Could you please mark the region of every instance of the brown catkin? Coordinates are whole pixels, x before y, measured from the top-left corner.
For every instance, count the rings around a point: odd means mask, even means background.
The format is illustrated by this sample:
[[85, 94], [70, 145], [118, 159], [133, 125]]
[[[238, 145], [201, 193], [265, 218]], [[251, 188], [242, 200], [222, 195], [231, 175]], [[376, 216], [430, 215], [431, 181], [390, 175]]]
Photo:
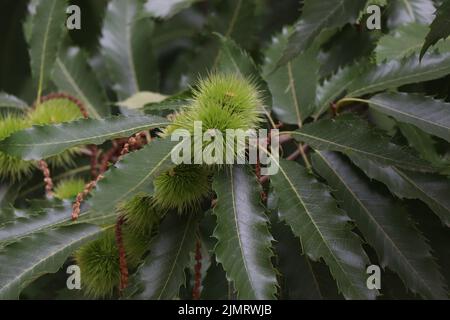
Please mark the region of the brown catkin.
[[98, 171], [98, 147], [95, 145], [91, 145], [89, 148], [91, 153], [90, 157], [91, 175], [92, 179], [95, 179], [97, 176], [99, 172]]
[[47, 197], [51, 198], [53, 195], [53, 183], [48, 165], [45, 160], [40, 160], [38, 163], [39, 168], [42, 172], [44, 177], [45, 189]]
[[84, 190], [78, 194], [72, 208], [72, 220], [77, 220], [80, 213], [80, 209], [81, 205], [85, 198], [91, 191], [96, 185], [101, 178], [102, 180], [103, 176], [102, 175], [98, 175], [95, 180], [90, 181], [87, 185], [86, 183]]
[[197, 239], [196, 245], [195, 260], [196, 262], [194, 268], [194, 285], [192, 293], [192, 296], [194, 300], [199, 300], [200, 298], [201, 279], [202, 275], [201, 272], [202, 264], [201, 259], [202, 261], [201, 246], [201, 242]]
[[128, 274], [129, 276], [126, 258], [126, 253], [124, 244], [123, 240], [122, 227], [125, 220], [123, 216], [119, 216], [115, 226], [115, 232], [116, 244], [118, 249], [119, 255], [119, 260], [120, 278], [119, 289], [120, 293], [127, 287], [128, 283]]
[[[83, 103], [78, 99], [68, 94], [64, 93], [52, 93], [45, 96], [41, 97], [39, 104], [40, 103], [54, 99], [66, 99], [72, 102], [77, 105], [80, 110], [80, 111], [84, 118], [88, 118], [89, 116], [87, 111]], [[33, 104], [33, 108], [36, 108], [36, 104], [37, 103]]]

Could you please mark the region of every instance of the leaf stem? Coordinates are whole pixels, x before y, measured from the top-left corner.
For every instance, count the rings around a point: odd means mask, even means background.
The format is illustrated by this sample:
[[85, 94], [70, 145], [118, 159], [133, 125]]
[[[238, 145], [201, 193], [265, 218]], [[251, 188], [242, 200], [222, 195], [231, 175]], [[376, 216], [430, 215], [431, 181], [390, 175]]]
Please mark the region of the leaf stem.
[[338, 113], [340, 107], [341, 107], [345, 104], [353, 102], [358, 102], [362, 103], [369, 104], [369, 101], [364, 99], [356, 98], [342, 98], [344, 99], [340, 99], [336, 104], [336, 113]]

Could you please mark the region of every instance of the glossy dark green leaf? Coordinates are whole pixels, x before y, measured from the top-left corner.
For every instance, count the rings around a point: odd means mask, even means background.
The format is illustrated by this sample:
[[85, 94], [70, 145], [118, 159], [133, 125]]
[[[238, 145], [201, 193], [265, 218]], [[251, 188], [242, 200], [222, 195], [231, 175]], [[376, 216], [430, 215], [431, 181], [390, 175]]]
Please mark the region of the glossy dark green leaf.
[[214, 249], [217, 262], [221, 263], [227, 274], [227, 278], [232, 281], [238, 293], [238, 299], [273, 299], [277, 290], [276, 272], [271, 263], [272, 252], [271, 243], [273, 239], [268, 228], [268, 220], [260, 199], [260, 190], [257, 180], [247, 171], [249, 169], [239, 166], [225, 168], [214, 180], [213, 188], [217, 194], [217, 203], [213, 210], [217, 220], [217, 226], [214, 232], [214, 236], [218, 241]]
[[306, 125], [294, 132], [294, 138], [310, 145], [314, 148], [320, 150], [327, 150], [343, 152], [350, 155], [354, 154], [367, 157], [388, 165], [395, 165], [404, 168], [425, 171], [434, 171], [431, 164], [415, 156], [409, 149], [397, 145], [390, 142], [388, 137], [382, 135], [379, 131], [374, 128], [370, 128], [368, 123], [359, 117], [350, 114], [346, 114], [333, 119], [322, 120], [311, 124]]
[[340, 291], [348, 299], [374, 299], [377, 294], [377, 290], [369, 290], [366, 286], [366, 268], [370, 263], [368, 258], [361, 246], [361, 241], [351, 230], [349, 223], [350, 219], [345, 213], [337, 207], [337, 203], [331, 195], [329, 189], [321, 183], [303, 167], [293, 161], [281, 160], [278, 164], [279, 172], [270, 179], [279, 198], [279, 213], [280, 219], [286, 222], [291, 228], [294, 234], [299, 237], [305, 254], [311, 259], [315, 261], [323, 259], [328, 266], [330, 271], [337, 283]]
[[375, 50], [377, 63], [382, 63], [391, 60], [398, 60], [411, 55], [414, 53], [418, 53], [428, 30], [427, 26], [419, 23], [410, 23], [393, 30], [390, 34], [384, 35], [379, 41]]
[[283, 29], [281, 34], [273, 38], [271, 44], [265, 54], [265, 62], [263, 68], [264, 77], [267, 83], [272, 96], [272, 109], [278, 120], [284, 123], [301, 125], [305, 119], [311, 115], [316, 93], [316, 84], [318, 80], [319, 61], [317, 59], [319, 49], [317, 46], [313, 46], [302, 54], [290, 61], [285, 65], [272, 72], [275, 69], [277, 61], [281, 58], [282, 51], [286, 46], [289, 34], [289, 29]]
[[41, 0], [37, 6], [35, 15], [33, 18], [32, 31], [29, 44], [30, 48], [31, 68], [36, 87], [38, 90], [38, 98], [40, 98], [43, 90], [45, 89], [49, 79], [51, 71], [57, 57], [59, 47], [65, 25], [67, 1], [63, 0]]
[[158, 175], [174, 165], [171, 159], [171, 149], [179, 143], [173, 142], [168, 139], [164, 140], [155, 140], [150, 143], [140, 150], [126, 155], [104, 174], [104, 178], [99, 181], [96, 188], [92, 193], [92, 198], [89, 202], [91, 206], [88, 211], [80, 217], [80, 221], [102, 223], [102, 219], [109, 220], [115, 217], [115, 210], [117, 205], [131, 198], [139, 192], [150, 194], [153, 192], [153, 179]]
[[247, 52], [243, 50], [232, 40], [219, 35], [218, 36], [221, 42], [221, 48], [217, 60], [217, 70], [221, 72], [230, 73], [236, 73], [254, 81], [258, 87], [263, 93], [263, 98], [266, 106], [271, 106], [271, 100], [269, 95], [270, 93], [267, 87], [267, 83], [262, 78], [257, 66]]
[[443, 224], [450, 227], [450, 196], [450, 178], [439, 175], [408, 171], [389, 166], [383, 166], [376, 162], [357, 156], [351, 156], [351, 160], [360, 168], [365, 172], [368, 177], [383, 182], [390, 190], [390, 191], [400, 198], [415, 199], [419, 199], [426, 203], [441, 220]]
[[421, 130], [413, 125], [405, 123], [396, 123], [402, 134], [407, 140], [410, 146], [418, 152], [422, 158], [437, 166], [443, 165], [443, 159], [439, 154], [437, 150], [435, 141], [432, 136]]
[[195, 251], [196, 236], [198, 225], [198, 217], [193, 213], [178, 215], [174, 213], [169, 213], [162, 223], [159, 229], [159, 233], [152, 241], [150, 245], [150, 253], [138, 269], [133, 281], [137, 282], [136, 291], [131, 295], [136, 299], [174, 299], [178, 297], [180, 287], [186, 283], [185, 270], [189, 265], [191, 253]]
[[0, 225], [0, 247], [12, 242], [18, 241], [20, 239], [39, 232], [49, 230], [57, 226], [70, 220], [71, 217], [72, 207], [71, 203], [67, 202], [56, 203], [51, 206], [39, 208], [39, 209], [32, 208], [25, 210], [13, 209], [15, 212], [15, 217], [1, 224]]
[[434, 20], [430, 26], [430, 30], [425, 39], [425, 43], [424, 43], [420, 53], [421, 59], [425, 53], [428, 49], [428, 48], [436, 43], [441, 39], [447, 38], [450, 34], [450, 2], [444, 1], [437, 10], [435, 14], [436, 16]]
[[87, 62], [87, 56], [78, 48], [74, 47], [70, 47], [65, 50], [61, 50], [60, 54], [55, 63], [52, 75], [52, 80], [61, 91], [69, 93], [82, 101], [90, 117], [95, 118], [100, 118], [109, 115], [110, 111], [105, 92], [101, 86], [94, 72]]
[[316, 119], [328, 109], [332, 103], [336, 101], [342, 95], [362, 72], [366, 69], [364, 65], [357, 63], [352, 65], [341, 68], [333, 75], [329, 79], [325, 79], [322, 84], [317, 87], [317, 92], [315, 100], [315, 104], [314, 117]]
[[[153, 53], [152, 42], [152, 35], [154, 26], [151, 19], [140, 17], [143, 8], [141, 0], [130, 0], [126, 1], [118, 0], [113, 0], [109, 2], [104, 20], [102, 35], [100, 42], [102, 53], [106, 63], [115, 90], [119, 99], [125, 99], [132, 95], [141, 91], [146, 91], [158, 90], [158, 82], [159, 76], [155, 57]], [[156, 1], [151, 1], [146, 5], [154, 3]]]
[[432, 0], [390, 0], [389, 3], [387, 12], [388, 16], [387, 23], [390, 28], [395, 28], [406, 24], [415, 22], [420, 24], [429, 25], [432, 21], [435, 8]]
[[144, 106], [143, 110], [145, 114], [159, 114], [167, 112], [167, 113], [171, 113], [179, 111], [184, 107], [185, 107], [191, 103], [191, 101], [187, 99], [170, 99], [170, 98], [158, 103], [152, 103], [145, 106]]
[[6, 109], [12, 109], [20, 111], [26, 111], [28, 107], [27, 103], [23, 101], [17, 97], [14, 96], [3, 92], [0, 92], [0, 111], [1, 113], [1, 109], [5, 108]]
[[339, 28], [343, 26], [347, 23], [354, 23], [358, 17], [362, 8], [363, 10], [367, 2], [358, 0], [346, 0], [324, 1], [306, 0], [303, 7], [302, 16], [295, 26], [295, 30], [289, 40], [288, 45], [284, 51], [282, 58], [278, 61], [278, 66], [283, 65], [308, 48], [321, 31], [327, 28]]
[[392, 117], [401, 122], [405, 122], [413, 125], [430, 134], [437, 136], [450, 142], [450, 103], [423, 96], [424, 95], [401, 93], [382, 93], [375, 96], [370, 99], [370, 106], [375, 109]]
[[166, 19], [170, 18], [182, 10], [187, 8], [200, 0], [146, 0], [144, 7], [144, 12], [152, 17]]
[[0, 149], [4, 152], [23, 159], [32, 160], [37, 160], [49, 157], [60, 153], [67, 149], [78, 145], [91, 144], [100, 144], [112, 138], [127, 137], [141, 131], [159, 127], [169, 124], [166, 119], [155, 116], [134, 116], [128, 117], [118, 116], [105, 119], [83, 119], [72, 122], [55, 125], [37, 126], [17, 132], [6, 139], [0, 142]]
[[375, 248], [382, 267], [388, 267], [397, 273], [409, 289], [429, 299], [441, 299], [447, 297], [442, 276], [430, 252], [430, 248], [423, 237], [417, 230], [402, 207], [390, 197], [376, 190], [369, 181], [355, 171], [349, 163], [345, 162], [339, 154], [328, 152], [317, 152], [313, 157], [314, 166], [317, 172], [324, 177], [333, 188], [333, 192], [341, 202], [342, 206], [354, 221], [370, 245]]
[[258, 33], [262, 28], [262, 22], [257, 11], [257, 7], [261, 5], [259, 0], [229, 0], [227, 1], [215, 1], [211, 6], [214, 8], [208, 16], [207, 23], [209, 28], [215, 32], [222, 34], [226, 37], [232, 39], [241, 47], [247, 50], [253, 49], [256, 41], [258, 40]]
[[210, 266], [207, 271], [206, 275], [203, 281], [202, 286], [201, 299], [208, 300], [225, 300], [229, 299], [229, 284], [226, 278], [226, 274], [221, 265], [216, 262], [213, 256]]
[[54, 273], [60, 268], [68, 257], [79, 247], [87, 241], [92, 240], [102, 232], [101, 228], [91, 225], [83, 224], [79, 224], [37, 234], [10, 245], [0, 251], [0, 299], [17, 299], [21, 291], [30, 283], [39, 277], [47, 273]]
[[299, 300], [311, 300], [324, 299], [321, 293], [317, 276], [312, 269], [311, 262], [305, 254], [303, 254], [300, 244], [297, 238], [293, 235], [291, 230], [287, 226], [280, 222], [272, 224], [272, 230], [275, 240], [275, 250], [278, 267], [280, 271], [280, 299]]
[[355, 78], [351, 85], [349, 86], [347, 96], [354, 97], [377, 92], [392, 88], [396, 88], [408, 84], [427, 81], [440, 78], [450, 74], [450, 52], [446, 52], [441, 54], [432, 53], [425, 55], [421, 62], [417, 53], [403, 60], [394, 60], [378, 65], [374, 65], [366, 72]]

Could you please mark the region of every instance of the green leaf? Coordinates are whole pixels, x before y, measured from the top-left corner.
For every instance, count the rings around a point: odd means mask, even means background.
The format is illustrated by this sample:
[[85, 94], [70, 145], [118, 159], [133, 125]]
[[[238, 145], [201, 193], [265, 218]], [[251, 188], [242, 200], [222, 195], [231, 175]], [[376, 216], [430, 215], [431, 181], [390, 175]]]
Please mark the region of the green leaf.
[[375, 128], [370, 128], [368, 123], [362, 119], [351, 114], [347, 114], [339, 116], [335, 119], [328, 119], [305, 125], [294, 133], [294, 138], [311, 145], [315, 149], [322, 150], [339, 151], [350, 155], [354, 154], [364, 156], [370, 159], [376, 160], [383, 164], [390, 165], [395, 165], [403, 168], [424, 171], [434, 171], [429, 163], [415, 156], [406, 148], [393, 144]]
[[241, 75], [244, 77], [252, 79], [258, 87], [264, 94], [263, 98], [266, 106], [271, 106], [270, 98], [268, 95], [270, 91], [268, 89], [267, 84], [262, 78], [257, 66], [247, 52], [243, 50], [232, 40], [217, 34], [221, 42], [221, 48], [217, 60], [217, 70], [226, 73], [236, 73]]
[[152, 241], [150, 245], [150, 252], [146, 259], [138, 269], [133, 279], [136, 289], [128, 294], [136, 299], [173, 299], [178, 297], [180, 287], [185, 283], [185, 269], [189, 266], [190, 258], [190, 254], [195, 251], [196, 238], [199, 216], [193, 213], [178, 215], [170, 212], [160, 225], [159, 233]]
[[54, 228], [56, 226], [69, 221], [71, 217], [72, 207], [70, 202], [59, 203], [59, 202], [50, 206], [37, 209], [32, 208], [27, 211], [15, 209], [15, 218], [12, 219], [0, 225], [0, 247], [36, 233]]
[[283, 55], [276, 65], [282, 66], [307, 49], [313, 42], [315, 38], [319, 35], [321, 31], [327, 28], [339, 28], [348, 23], [355, 23], [361, 11], [365, 6], [367, 1], [355, 0], [344, 0], [326, 1], [306, 0], [303, 7], [302, 17], [296, 24], [294, 33], [290, 37], [288, 45], [284, 51]]
[[28, 107], [27, 103], [16, 97], [12, 95], [2, 92], [0, 92], [0, 110], [3, 108], [9, 108], [20, 111], [25, 111], [29, 108]]
[[421, 23], [419, 24], [429, 25], [432, 21], [435, 8], [432, 0], [390, 0], [388, 8], [388, 19], [387, 23], [390, 28], [395, 28], [407, 24], [414, 22]]
[[[396, 123], [402, 134], [407, 140], [410, 146], [416, 150], [420, 155], [424, 159], [437, 166], [443, 165], [443, 160], [437, 151], [435, 144], [436, 144], [432, 136], [419, 129], [413, 125], [405, 123]], [[392, 119], [391, 117], [387, 119]]]
[[145, 114], [152, 114], [171, 113], [179, 111], [184, 107], [190, 105], [191, 101], [191, 100], [183, 98], [169, 98], [165, 100], [158, 103], [151, 103], [144, 106], [143, 110]]
[[433, 299], [442, 299], [447, 296], [443, 283], [443, 279], [430, 252], [430, 248], [421, 235], [415, 228], [405, 211], [390, 197], [378, 191], [365, 178], [360, 175], [346, 162], [337, 154], [329, 152], [317, 152], [313, 157], [313, 164], [318, 173], [324, 177], [332, 187], [336, 196], [341, 202], [342, 206], [354, 221], [365, 238], [377, 253], [382, 267], [388, 267], [399, 275], [407, 287], [426, 298]]
[[[390, 34], [383, 36], [380, 40], [375, 50], [377, 63], [381, 63], [387, 60], [400, 60], [415, 53], [419, 53], [420, 49], [421, 48], [428, 29], [426, 25], [416, 23], [412, 23], [400, 27]], [[450, 51], [450, 41], [444, 41], [435, 46], [435, 49], [440, 52], [446, 52]]]
[[26, 286], [39, 277], [47, 273], [54, 273], [60, 268], [68, 257], [80, 246], [86, 242], [93, 239], [103, 231], [96, 226], [80, 224], [49, 231], [44, 233], [40, 233], [12, 244], [0, 251], [0, 299], [17, 299], [20, 293]]
[[325, 79], [322, 85], [318, 86], [315, 101], [315, 111], [313, 116], [316, 119], [329, 108], [331, 103], [335, 102], [344, 93], [355, 80], [366, 68], [365, 66], [358, 63], [352, 65], [341, 68], [333, 75], [329, 79]]
[[208, 269], [205, 277], [202, 283], [201, 299], [206, 300], [225, 300], [230, 299], [228, 291], [229, 291], [229, 284], [226, 278], [226, 274], [221, 265], [217, 263], [214, 256], [211, 259], [211, 263]]
[[323, 299], [316, 274], [313, 271], [311, 264], [307, 256], [303, 254], [299, 241], [288, 227], [280, 222], [272, 224], [272, 231], [275, 238], [275, 250], [278, 264], [281, 274], [281, 294], [280, 299], [299, 300], [312, 300]]
[[348, 217], [342, 210], [338, 209], [337, 204], [326, 186], [318, 182], [305, 168], [294, 162], [285, 160], [278, 162], [279, 173], [271, 177], [271, 181], [279, 198], [279, 213], [280, 219], [286, 222], [291, 228], [294, 234], [300, 239], [304, 253], [312, 260], [317, 261], [322, 258], [328, 266], [340, 290], [347, 299], [374, 299], [377, 294], [376, 290], [369, 290], [366, 286], [366, 266], [370, 264], [369, 260], [362, 248], [360, 239], [351, 231]]
[[316, 85], [318, 78], [319, 62], [317, 58], [319, 49], [318, 46], [313, 46], [305, 52], [283, 66], [272, 72], [275, 69], [277, 61], [281, 58], [282, 51], [286, 46], [289, 34], [289, 30], [285, 28], [280, 35], [273, 38], [270, 46], [265, 53], [265, 62], [263, 69], [264, 77], [267, 83], [272, 96], [272, 105], [273, 111], [279, 120], [287, 124], [296, 124], [300, 126], [306, 118], [310, 116], [312, 112], [312, 108], [316, 94]]
[[370, 99], [370, 106], [381, 112], [389, 115], [401, 122], [405, 122], [414, 125], [424, 131], [433, 135], [437, 136], [450, 142], [450, 103], [423, 96], [418, 94], [398, 93], [382, 93], [375, 96]]
[[213, 211], [217, 219], [217, 226], [214, 232], [214, 236], [218, 241], [214, 249], [217, 262], [221, 263], [227, 275], [228, 279], [232, 281], [238, 293], [238, 299], [274, 299], [277, 289], [276, 272], [271, 263], [272, 252], [271, 243], [273, 239], [268, 228], [268, 219], [265, 214], [265, 210], [261, 203], [259, 184], [246, 168], [239, 166], [225, 168], [214, 180], [213, 188], [217, 194], [217, 203]]
[[98, 81], [94, 72], [88, 64], [86, 56], [79, 48], [74, 47], [70, 47], [66, 50], [62, 50], [55, 63], [52, 75], [52, 80], [60, 90], [70, 94], [82, 101], [90, 117], [97, 118], [101, 118], [106, 116], [110, 113], [105, 92]]
[[140, 150], [126, 155], [110, 169], [104, 174], [104, 178], [99, 181], [96, 188], [92, 193], [92, 198], [90, 201], [91, 207], [86, 213], [81, 215], [79, 220], [84, 222], [101, 223], [103, 219], [108, 220], [115, 216], [115, 211], [117, 204], [126, 201], [138, 193], [143, 192], [149, 194], [153, 193], [153, 180], [156, 176], [174, 165], [171, 159], [171, 150], [179, 143], [166, 140], [155, 140], [150, 143]]
[[152, 19], [139, 17], [143, 7], [140, 0], [130, 0], [126, 1], [118, 0], [111, 0], [107, 8], [103, 26], [102, 35], [100, 42], [102, 53], [109, 71], [110, 77], [113, 83], [113, 87], [120, 99], [124, 99], [132, 95], [141, 91], [146, 91], [158, 90], [158, 82], [159, 76], [155, 57], [153, 54], [152, 42], [153, 24]]
[[445, 76], [450, 73], [450, 52], [439, 54], [427, 54], [420, 62], [417, 54], [413, 55], [406, 59], [400, 61], [394, 60], [378, 65], [373, 65], [369, 71], [362, 74], [354, 79], [348, 90], [347, 96], [354, 97], [385, 90], [385, 89], [396, 88], [408, 84], [427, 81], [437, 79]]
[[390, 191], [400, 198], [413, 199], [419, 199], [426, 203], [432, 209], [445, 225], [450, 227], [450, 199], [448, 195], [450, 194], [450, 179], [443, 176], [403, 170], [390, 166], [383, 166], [376, 162], [357, 156], [351, 156], [350, 158], [357, 166], [363, 170], [368, 177], [380, 181], [386, 185]]
[[24, 37], [27, 43], [28, 43], [29, 45], [32, 34], [33, 26], [33, 20], [36, 14], [36, 10], [40, 0], [31, 0], [28, 2], [27, 11], [27, 15], [24, 21], [22, 26]]
[[257, 37], [258, 32], [261, 32], [262, 26], [261, 16], [257, 8], [259, 0], [229, 0], [227, 1], [216, 1], [210, 7], [214, 7], [208, 15], [207, 22], [208, 27], [215, 32], [222, 34], [226, 37], [233, 40], [241, 47], [247, 50], [251, 50], [257, 43], [258, 38]]
[[450, 34], [450, 2], [445, 0], [437, 10], [435, 14], [436, 16], [434, 20], [430, 26], [430, 30], [425, 39], [425, 43], [424, 43], [420, 53], [420, 58], [422, 58], [425, 53], [428, 49], [428, 48], [436, 43], [441, 39], [447, 38]]
[[119, 106], [124, 107], [131, 109], [142, 109], [145, 105], [152, 104], [156, 104], [160, 103], [169, 97], [159, 93], [144, 91], [135, 94], [134, 94], [123, 101], [122, 101], [115, 103]]
[[33, 27], [29, 45], [30, 47], [31, 69], [38, 91], [38, 101], [40, 98], [43, 90], [45, 89], [49, 79], [51, 71], [57, 57], [58, 50], [60, 41], [63, 35], [65, 25], [67, 4], [65, 0], [41, 0], [36, 9], [36, 13], [33, 19]]
[[117, 116], [105, 119], [84, 119], [62, 124], [41, 126], [36, 126], [15, 133], [4, 140], [0, 141], [0, 150], [11, 155], [28, 160], [37, 160], [49, 157], [60, 153], [67, 149], [78, 145], [91, 144], [100, 144], [110, 139], [121, 137], [127, 137], [137, 132], [153, 128], [157, 128], [169, 124], [166, 119], [155, 116], [143, 116], [129, 117]]
[[147, 0], [144, 6], [144, 12], [152, 17], [166, 19], [170, 18], [181, 11], [189, 7], [200, 0]]

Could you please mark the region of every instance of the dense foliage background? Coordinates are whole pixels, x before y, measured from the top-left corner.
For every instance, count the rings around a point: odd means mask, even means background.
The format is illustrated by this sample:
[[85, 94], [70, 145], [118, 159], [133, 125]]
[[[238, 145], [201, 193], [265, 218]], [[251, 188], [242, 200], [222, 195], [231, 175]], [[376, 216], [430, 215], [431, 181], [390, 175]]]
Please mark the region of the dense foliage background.
[[[189, 103], [196, 81], [213, 72], [238, 74], [256, 83], [264, 98], [266, 128], [276, 127], [285, 132], [278, 175], [261, 178], [257, 168], [227, 167], [212, 176], [212, 191], [201, 207], [184, 214], [169, 212], [155, 222], [143, 248], [142, 259], [129, 269], [128, 288], [107, 298], [200, 299], [447, 299], [450, 280], [450, 145], [450, 78], [449, 1], [415, 0], [277, 0], [94, 0], [8, 0], [0, 2], [0, 110], [2, 119], [17, 115], [30, 117], [33, 128], [24, 127], [0, 137], [0, 155], [31, 161], [35, 169], [18, 179], [6, 165], [0, 169], [0, 299], [78, 299], [90, 297], [85, 290], [67, 290], [67, 266], [74, 264], [73, 253], [119, 225], [117, 205], [142, 191], [151, 197], [153, 181], [171, 144], [157, 137], [158, 128], [166, 126], [176, 113]], [[86, 194], [78, 222], [71, 222], [74, 197], [49, 198], [49, 174], [54, 184], [77, 177], [79, 191], [100, 172], [104, 175], [90, 197]], [[57, 97], [83, 107], [85, 117], [58, 114], [35, 115], [40, 103], [56, 98], [50, 93], [65, 93]], [[81, 9], [81, 31], [64, 29], [67, 5], [76, 3]], [[366, 267], [373, 264], [382, 267], [380, 291], [366, 288]], [[367, 5], [376, 4], [381, 7], [381, 30], [366, 29]], [[129, 137], [144, 130], [143, 142], [121, 157], [119, 152], [130, 142]], [[5, 122], [0, 122], [0, 134], [7, 130]], [[41, 159], [47, 159], [50, 172], [46, 168]], [[61, 126], [54, 123], [72, 121]]]

